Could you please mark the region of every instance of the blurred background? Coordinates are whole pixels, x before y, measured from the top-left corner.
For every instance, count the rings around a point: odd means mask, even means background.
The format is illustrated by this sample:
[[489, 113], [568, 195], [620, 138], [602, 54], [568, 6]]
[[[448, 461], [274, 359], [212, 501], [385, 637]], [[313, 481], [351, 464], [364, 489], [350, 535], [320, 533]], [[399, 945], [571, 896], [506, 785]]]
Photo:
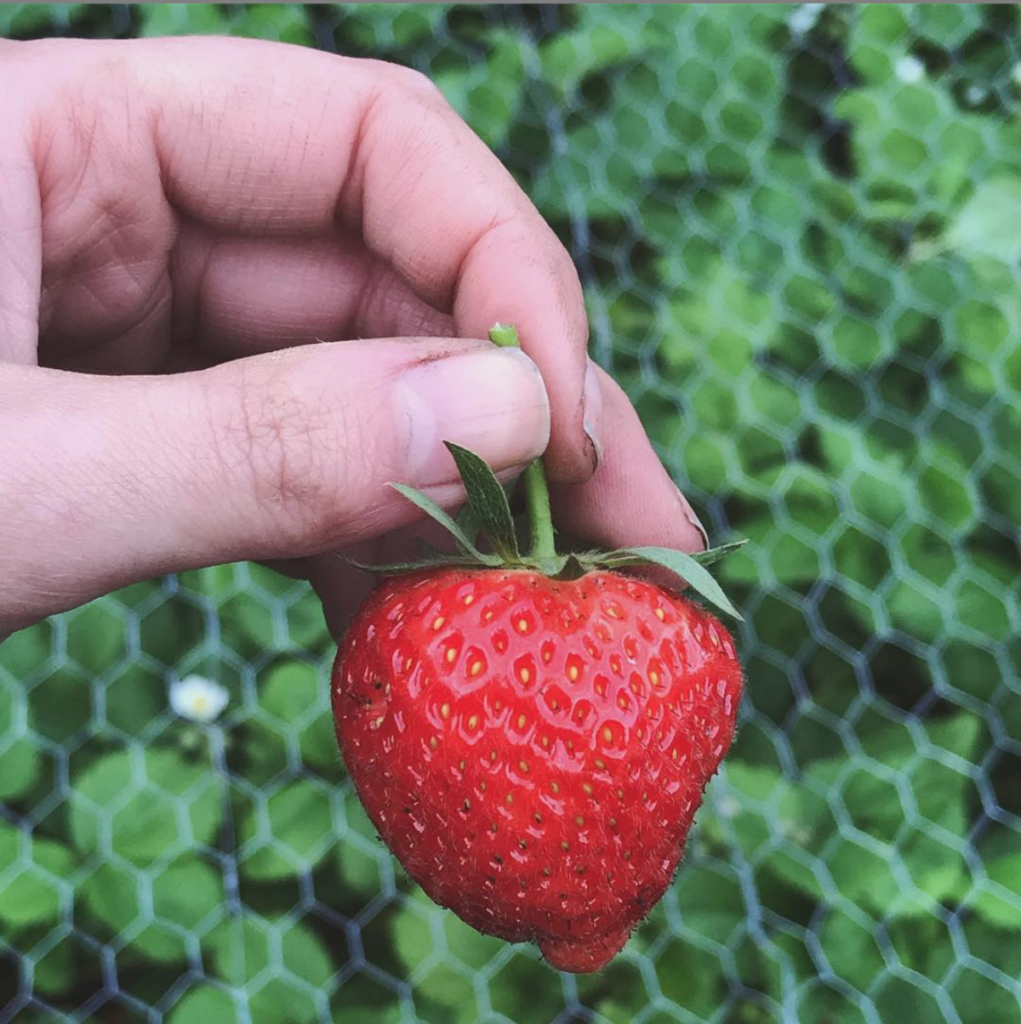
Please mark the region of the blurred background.
[[0, 648], [0, 1020], [200, 1023], [641, 1022], [992, 1023], [1021, 1021], [1021, 663], [1018, 526], [1021, 510], [1021, 42], [1017, 6], [155, 5], [4, 5], [0, 33], [15, 38], [230, 33], [391, 60], [424, 70], [512, 171], [572, 251], [586, 287], [594, 356], [627, 387], [661, 455], [718, 542], [745, 535], [753, 542], [719, 571], [748, 619], [738, 634], [749, 681], [738, 740], [709, 793], [675, 884], [610, 968], [590, 978], [556, 974], [532, 950], [481, 937], [422, 897], [376, 839], [338, 762], [324, 683], [334, 648], [307, 587], [246, 564], [143, 583], [17, 634]]

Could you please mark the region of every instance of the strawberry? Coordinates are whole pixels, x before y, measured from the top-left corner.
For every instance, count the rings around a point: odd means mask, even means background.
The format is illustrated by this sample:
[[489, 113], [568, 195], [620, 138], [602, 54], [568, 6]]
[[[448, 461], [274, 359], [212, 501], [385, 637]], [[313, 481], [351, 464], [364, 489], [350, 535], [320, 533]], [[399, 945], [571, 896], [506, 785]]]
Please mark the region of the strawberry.
[[660, 548], [564, 556], [555, 554], [541, 462], [524, 474], [536, 542], [528, 556], [521, 556], [505, 493], [486, 463], [464, 449], [448, 444], [466, 484], [469, 520], [483, 525], [496, 554], [483, 553], [473, 543], [478, 531], [455, 522], [426, 497], [398, 484], [398, 489], [453, 532], [462, 554], [450, 559], [431, 553], [419, 563], [385, 568], [402, 573], [382, 583], [359, 610], [339, 650], [333, 674], [332, 697], [338, 740], [353, 783], [379, 834], [426, 894], [479, 930], [511, 941], [534, 940], [553, 967], [574, 972], [596, 971], [611, 959], [670, 884], [705, 787], [732, 741], [743, 678], [732, 639], [720, 622], [700, 606], [668, 588], [613, 571], [627, 565], [658, 564], [699, 585], [704, 596], [736, 615], [703, 565], [736, 545], [692, 557]]

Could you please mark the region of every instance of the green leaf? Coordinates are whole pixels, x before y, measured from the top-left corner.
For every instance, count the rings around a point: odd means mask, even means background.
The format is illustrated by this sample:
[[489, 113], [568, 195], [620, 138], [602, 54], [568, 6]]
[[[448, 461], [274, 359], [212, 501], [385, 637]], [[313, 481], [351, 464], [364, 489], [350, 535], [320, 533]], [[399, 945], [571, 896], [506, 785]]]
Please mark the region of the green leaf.
[[5, 670], [10, 676], [12, 685], [16, 682], [21, 685], [46, 665], [50, 658], [56, 642], [55, 620], [49, 619], [16, 632], [0, 643], [0, 674]]
[[288, 661], [276, 665], [269, 671], [260, 692], [259, 704], [283, 724], [299, 732], [299, 746], [305, 762], [334, 776], [337, 772], [340, 758], [328, 701], [328, 686], [320, 684], [319, 673], [315, 666], [299, 661]]
[[381, 842], [360, 801], [354, 792], [346, 793], [345, 804], [346, 829], [341, 834], [336, 853], [336, 864], [345, 898], [349, 893], [356, 899], [366, 901], [383, 888], [384, 873], [383, 866], [390, 856]]
[[475, 995], [475, 989], [472, 978], [457, 970], [449, 963], [437, 963], [425, 975], [417, 975], [414, 987], [415, 1004], [422, 1019], [441, 1019], [450, 1024], [473, 1024], [480, 1018]]
[[[474, 545], [476, 541], [481, 528], [479, 524], [476, 520], [471, 506], [466, 502], [460, 510], [456, 518], [457, 523], [464, 533], [471, 541]], [[441, 554], [440, 551], [427, 552], [430, 554]]]
[[640, 547], [631, 549], [622, 549], [600, 559], [607, 566], [634, 566], [654, 564], [667, 569], [683, 579], [688, 586], [721, 610], [739, 621], [744, 621], [712, 575], [690, 555], [671, 549], [655, 547]]
[[261, 3], [234, 7], [230, 8], [233, 18], [230, 29], [231, 35], [261, 39], [266, 39], [299, 45], [313, 45], [314, 38], [309, 18], [303, 5], [286, 3]]
[[701, 552], [690, 553], [690, 557], [701, 565], [706, 566], [716, 563], [730, 554], [739, 550], [749, 543], [747, 538], [713, 547]]
[[[176, 665], [194, 647], [202, 643], [207, 626], [205, 612], [182, 595], [163, 599], [163, 601], [140, 617], [138, 629], [142, 647], [150, 658], [154, 658], [167, 666]], [[148, 597], [154, 596], [150, 589]], [[119, 599], [124, 600], [122, 593]]]
[[93, 678], [105, 671], [124, 654], [126, 647], [126, 626], [123, 616], [123, 611], [114, 598], [104, 597], [69, 614], [67, 625], [67, 647], [75, 662]]
[[209, 985], [204, 985], [191, 988], [173, 1007], [168, 1015], [168, 1024], [210, 1024], [215, 1021], [219, 1024], [237, 1024], [241, 1019], [233, 996], [227, 990]]
[[168, 693], [165, 675], [137, 661], [132, 661], [113, 677], [105, 687], [105, 715], [107, 724], [137, 738], [151, 733], [153, 721], [166, 712], [168, 707]]
[[[180, 963], [188, 959], [186, 936], [202, 928], [202, 933], [223, 916], [224, 890], [221, 873], [194, 855], [186, 855], [157, 873], [149, 874], [134, 868], [124, 868], [108, 864], [101, 865], [81, 886], [81, 897], [93, 915], [117, 935], [143, 921], [147, 926], [132, 938], [131, 946], [148, 959], [161, 963]], [[150, 894], [152, 914], [148, 911]]]
[[15, 688], [16, 683], [9, 685], [0, 677], [0, 801], [16, 800], [28, 793], [38, 780], [41, 764], [41, 758], [38, 750], [27, 734], [24, 708], [26, 701], [24, 692]]
[[73, 870], [73, 859], [70, 851], [60, 843], [37, 838], [29, 840], [27, 857], [21, 857], [21, 838], [18, 830], [0, 820], [0, 924], [7, 935], [29, 926], [55, 922], [59, 919], [67, 888], [66, 880]]
[[[287, 924], [285, 920], [276, 921], [264, 919], [251, 912], [246, 912], [242, 917], [225, 920], [210, 934], [209, 943], [216, 972], [225, 982], [235, 986], [243, 986], [256, 979], [272, 966], [312, 986], [324, 987], [336, 973], [336, 968], [318, 936], [303, 923]], [[276, 951], [279, 943], [281, 956], [278, 960]]]
[[479, 551], [450, 515], [431, 498], [414, 488], [400, 483], [390, 483], [391, 487], [414, 504], [451, 533], [461, 549], [476, 561], [485, 564], [498, 564], [499, 560], [493, 556], [485, 555]]
[[[591, 219], [627, 216], [635, 209], [636, 199], [653, 191], [656, 178], [668, 183], [673, 215], [663, 214], [678, 242], [691, 222], [687, 203], [677, 199], [678, 184], [697, 177], [716, 195], [747, 181], [778, 127], [786, 72], [781, 55], [763, 41], [784, 16], [781, 6], [713, 4], [622, 9], [617, 18], [609, 20], [603, 6], [593, 8], [592, 20], [602, 26], [597, 35], [580, 29], [576, 45], [595, 48], [611, 68], [600, 77], [602, 102], [593, 102], [583, 95], [567, 106], [566, 137], [536, 173], [530, 194], [547, 216], [562, 217], [580, 206]], [[573, 47], [556, 37], [543, 45], [547, 63], [570, 60]], [[570, 68], [552, 79], [570, 91], [577, 80]], [[741, 61], [733, 61], [735, 39], [742, 39]], [[712, 120], [703, 115], [710, 104], [717, 115]], [[693, 41], [691, 46], [676, 46], [679, 37]], [[642, 57], [646, 45], [654, 52]], [[718, 72], [725, 62], [729, 73]], [[587, 53], [573, 59], [583, 63]]]
[[193, 855], [188, 855], [170, 865], [152, 878], [153, 908], [156, 924], [173, 924], [187, 932], [197, 932], [201, 924], [206, 927], [222, 916], [225, 898], [222, 874], [209, 864]]
[[285, 731], [261, 719], [254, 719], [245, 724], [240, 743], [243, 761], [242, 775], [248, 784], [262, 788], [287, 769], [290, 758]]
[[[789, 586], [800, 586], [819, 579], [820, 569], [817, 547], [791, 534], [778, 525], [775, 515], [768, 514], [744, 522], [740, 529], [754, 542], [754, 548], [747, 553], [728, 561], [721, 571], [721, 576], [729, 583], [739, 583], [752, 586], [772, 576], [776, 581]], [[757, 558], [767, 560], [768, 567], [764, 572]]]
[[210, 952], [210, 959], [216, 975], [231, 986], [241, 987], [267, 969], [271, 963], [270, 925], [253, 912], [247, 912], [243, 916], [226, 918], [210, 934], [207, 941]]
[[430, 919], [437, 909], [429, 905], [416, 886], [412, 894], [413, 898], [407, 901], [395, 915], [391, 932], [397, 954], [409, 973], [415, 973], [416, 969], [431, 955], [434, 949], [434, 941], [430, 924]]
[[503, 144], [520, 106], [525, 80], [525, 56], [529, 43], [527, 36], [506, 31], [494, 30], [488, 36], [492, 51], [483, 59], [473, 58], [462, 66], [448, 71], [439, 68], [434, 74], [434, 81], [450, 103], [492, 149]]
[[[1009, 978], [1021, 978], [1021, 944], [1017, 940], [1017, 931], [996, 928], [977, 915], [964, 921], [963, 935], [967, 943], [970, 955], [1001, 971]], [[975, 1024], [982, 1024], [982, 1018], [978, 1017]]]
[[337, 970], [319, 936], [303, 923], [296, 923], [289, 927], [281, 927], [282, 966], [288, 974], [317, 988], [324, 988], [336, 974]]
[[147, 749], [135, 758], [127, 751], [119, 751], [102, 757], [87, 768], [76, 781], [71, 794], [70, 831], [74, 846], [84, 854], [101, 853], [106, 849], [107, 836], [114, 852], [135, 864], [145, 865], [170, 853], [213, 842], [223, 817], [223, 783], [207, 763], [185, 761], [175, 750]]
[[308, 590], [302, 597], [287, 609], [287, 637], [290, 648], [312, 652], [318, 655], [325, 654], [331, 647], [332, 641], [327, 628], [321, 604], [313, 591]]
[[501, 940], [480, 933], [451, 912], [443, 912], [442, 917], [447, 948], [452, 956], [472, 970], [479, 971], [492, 961], [506, 946]]
[[485, 555], [485, 561], [467, 557], [459, 558], [446, 555], [433, 556], [410, 561], [379, 564], [362, 563], [354, 559], [344, 559], [351, 565], [363, 571], [380, 575], [401, 575], [441, 567], [478, 569], [497, 566], [500, 560]]
[[[41, 34], [51, 35], [57, 26], [54, 24], [57, 5], [37, 3], [19, 3], [0, 6], [0, 37], [14, 38], [34, 38]], [[80, 10], [84, 5], [78, 4], [60, 5], [61, 22]]]
[[867, 989], [874, 979], [882, 973], [884, 964], [881, 952], [871, 931], [858, 921], [847, 915], [836, 911], [830, 911], [820, 931], [819, 936], [823, 951], [829, 964], [837, 975], [861, 991]]
[[445, 440], [445, 445], [454, 459], [466, 490], [468, 503], [474, 518], [484, 535], [505, 562], [516, 562], [520, 560], [515, 530], [506, 493], [490, 467], [482, 458], [465, 448]]
[[999, 177], [980, 181], [971, 197], [958, 212], [945, 235], [946, 244], [967, 256], [979, 255], [989, 256], [1015, 266], [1021, 261], [1021, 177]]
[[[416, 536], [415, 541], [418, 552], [421, 558], [425, 560], [432, 560], [441, 558], [445, 553], [424, 539]], [[463, 524], [460, 514], [456, 520], [463, 529]]]
[[65, 743], [78, 732], [99, 728], [94, 722], [93, 679], [68, 665], [57, 668], [41, 680], [28, 692], [29, 720], [33, 733], [59, 744]]
[[338, 40], [342, 45], [342, 52], [348, 52], [352, 49], [372, 51], [385, 55], [388, 46], [393, 46], [409, 60], [417, 44], [432, 42], [444, 32], [443, 20], [446, 5], [428, 3], [400, 8], [384, 4], [368, 3], [338, 7], [338, 16], [344, 15], [337, 32]]
[[679, 939], [672, 939], [655, 962], [655, 969], [663, 996], [670, 1000], [670, 1005], [687, 1010], [686, 1019], [706, 1020], [710, 1018], [726, 998], [725, 976], [720, 969], [716, 953], [696, 947], [689, 942]]
[[139, 8], [142, 25], [141, 35], [149, 37], [176, 36], [191, 34], [211, 34], [226, 35], [231, 32], [222, 5], [198, 3], [184, 7], [173, 4], [148, 4]]
[[79, 893], [82, 901], [94, 917], [108, 926], [113, 934], [117, 934], [134, 923], [141, 913], [139, 894], [139, 873], [134, 867], [103, 863], [81, 883]]
[[293, 1021], [297, 1024], [316, 1019], [315, 1005], [307, 994], [308, 988], [327, 989], [337, 970], [320, 938], [303, 923], [288, 924], [284, 921], [267, 920], [249, 911], [242, 916], [222, 922], [208, 938], [210, 958], [217, 975], [228, 984], [249, 996], [253, 1022]]
[[[34, 963], [33, 983], [36, 993], [48, 996], [59, 996], [70, 990], [76, 980], [76, 956], [77, 938], [72, 935], [65, 935]], [[37, 1017], [38, 1024], [56, 1024], [67, 1018], [60, 1018], [55, 1015], [51, 1017]]]
[[570, 31], [551, 34], [543, 42], [540, 55], [544, 83], [556, 91], [559, 101], [564, 101], [587, 75], [605, 70], [637, 54], [644, 54], [647, 46], [655, 41], [649, 32], [650, 25], [645, 17], [636, 17], [624, 4], [593, 6], [579, 5], [577, 9], [577, 27]]
[[965, 904], [992, 925], [1021, 932], [1021, 853], [1013, 853], [988, 861], [985, 865], [987, 880], [975, 887]]
[[329, 850], [333, 833], [333, 819], [329, 795], [309, 780], [297, 780], [269, 797], [266, 806], [270, 835], [266, 835], [262, 817], [253, 807], [239, 821], [240, 842], [249, 849], [241, 865], [241, 873], [251, 881], [266, 882], [293, 877], [316, 866]]
[[229, 597], [220, 604], [218, 610], [224, 644], [245, 659], [256, 659], [274, 636], [275, 630], [273, 610], [260, 594], [248, 592], [240, 592]]
[[725, 944], [729, 938], [747, 917], [747, 910], [738, 879], [732, 875], [704, 865], [688, 865], [679, 875], [675, 884], [674, 893], [684, 928], [713, 941]]

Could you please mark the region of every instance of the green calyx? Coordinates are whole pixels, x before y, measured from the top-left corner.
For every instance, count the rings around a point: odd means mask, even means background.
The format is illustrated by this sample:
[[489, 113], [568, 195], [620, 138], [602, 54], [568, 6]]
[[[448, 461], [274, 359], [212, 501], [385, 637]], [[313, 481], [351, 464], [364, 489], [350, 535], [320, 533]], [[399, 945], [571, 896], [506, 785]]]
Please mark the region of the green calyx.
[[[452, 534], [458, 553], [443, 553], [420, 541], [421, 557], [412, 561], [382, 565], [355, 564], [364, 569], [380, 574], [401, 574], [442, 567], [456, 567], [486, 569], [529, 569], [557, 579], [574, 579], [596, 570], [615, 570], [645, 566], [659, 566], [676, 575], [688, 587], [731, 617], [743, 619], [706, 567], [747, 543], [743, 540], [692, 554], [661, 547], [640, 547], [608, 551], [557, 553], [546, 478], [541, 458], [531, 462], [520, 478], [530, 525], [530, 546], [524, 554], [506, 490], [484, 459], [453, 442], [444, 442], [454, 459], [466, 491], [467, 503], [456, 519], [425, 494], [409, 486], [395, 482], [391, 486]], [[502, 347], [518, 347], [518, 336], [513, 326], [496, 324], [490, 332], [491, 341]], [[476, 545], [481, 534], [491, 551], [483, 551]]]

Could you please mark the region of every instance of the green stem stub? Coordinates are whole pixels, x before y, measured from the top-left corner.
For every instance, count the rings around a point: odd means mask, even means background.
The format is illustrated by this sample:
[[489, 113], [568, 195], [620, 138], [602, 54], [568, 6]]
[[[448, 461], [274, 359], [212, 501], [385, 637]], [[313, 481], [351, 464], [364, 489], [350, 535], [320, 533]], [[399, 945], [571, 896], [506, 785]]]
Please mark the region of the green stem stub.
[[520, 341], [515, 325], [498, 323], [489, 330], [489, 337], [492, 342], [499, 347], [520, 347]]
[[[571, 579], [588, 572], [654, 565], [668, 570], [715, 607], [741, 621], [741, 616], [706, 567], [747, 543], [743, 540], [698, 553], [690, 554], [666, 548], [647, 547], [565, 554], [557, 553], [547, 481], [541, 458], [533, 461], [520, 477], [531, 528], [531, 547], [525, 556], [520, 553], [516, 530], [506, 493], [490, 466], [474, 452], [450, 442], [445, 442], [458, 468], [467, 496], [467, 512], [456, 520], [426, 495], [404, 484], [391, 485], [452, 534], [459, 553], [447, 556], [433, 550], [417, 561], [377, 566], [359, 565], [366, 570], [387, 574], [405, 573], [444, 566], [485, 569], [527, 568], [555, 578]], [[513, 325], [497, 324], [489, 331], [492, 342], [501, 347], [520, 347], [517, 333]], [[484, 537], [492, 554], [477, 547], [479, 533]]]

